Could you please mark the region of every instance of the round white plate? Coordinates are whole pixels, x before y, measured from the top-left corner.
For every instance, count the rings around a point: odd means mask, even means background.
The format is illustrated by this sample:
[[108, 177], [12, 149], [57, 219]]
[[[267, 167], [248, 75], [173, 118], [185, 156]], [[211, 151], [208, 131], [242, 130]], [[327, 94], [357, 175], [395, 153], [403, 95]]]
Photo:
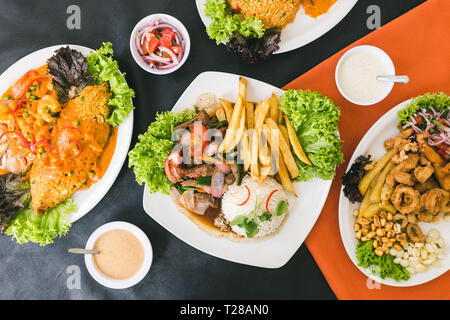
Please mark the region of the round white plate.
[[[110, 164], [102, 179], [85, 191], [77, 191], [72, 197], [79, 210], [71, 215], [71, 221], [75, 222], [86, 214], [105, 196], [117, 177], [122, 167], [127, 155], [131, 141], [133, 126], [133, 110], [118, 129], [118, 133], [116, 147]], [[55, 51], [62, 47], [68, 46], [71, 48], [79, 51], [86, 56], [94, 50], [83, 46], [62, 44], [42, 49], [34, 52], [21, 59], [8, 68], [0, 77], [0, 92], [4, 92], [29, 70], [37, 68], [45, 64], [48, 59], [53, 56]]]
[[[311, 42], [325, 34], [341, 21], [353, 7], [356, 4], [357, 0], [338, 0], [330, 9], [327, 13], [322, 15], [315, 19], [306, 15], [304, 11], [303, 7], [300, 8], [293, 23], [287, 25], [285, 29], [283, 29], [281, 37], [280, 48], [275, 54], [287, 52], [301, 47]], [[208, 0], [196, 0], [197, 9], [202, 20], [205, 26], [207, 26], [211, 23], [211, 19], [204, 14], [204, 5]]]
[[[294, 183], [295, 190], [300, 197], [296, 198], [289, 193], [289, 214], [286, 221], [279, 233], [269, 239], [244, 242], [237, 242], [213, 237], [202, 231], [182, 213], [178, 210], [170, 197], [159, 193], [151, 195], [146, 187], [144, 191], [143, 203], [144, 209], [151, 217], [173, 234], [190, 245], [208, 254], [227, 260], [244, 264], [268, 268], [278, 268], [286, 264], [299, 248], [317, 220], [327, 197], [331, 184], [331, 180], [323, 180], [315, 178], [306, 182]], [[239, 75], [217, 72], [206, 72], [199, 75], [190, 85], [182, 95], [172, 110], [174, 112], [180, 112], [195, 105], [198, 95], [207, 92], [213, 92], [220, 98], [235, 101], [237, 97]], [[251, 101], [259, 101], [269, 98], [274, 91], [279, 97], [283, 92], [283, 90], [263, 82], [246, 77], [248, 84], [247, 98]]]
[[[420, 222], [419, 225], [426, 234], [430, 229], [435, 228], [439, 230], [447, 245], [444, 249], [446, 256], [445, 260], [441, 260], [442, 267], [438, 268], [431, 266], [428, 272], [412, 274], [410, 280], [398, 282], [392, 279], [382, 279], [372, 273], [370, 269], [358, 267], [358, 261], [355, 254], [357, 242], [353, 228], [354, 224], [353, 210], [359, 208], [360, 203], [352, 204], [344, 195], [342, 186], [341, 191], [339, 205], [339, 221], [341, 237], [346, 251], [353, 263], [357, 266], [359, 270], [372, 279], [383, 284], [393, 286], [404, 287], [418, 285], [429, 281], [438, 277], [448, 271], [450, 267], [450, 251], [449, 247], [450, 241], [450, 223], [442, 221], [437, 224], [426, 223]], [[396, 106], [380, 118], [369, 130], [362, 139], [353, 154], [346, 171], [346, 173], [359, 155], [370, 155], [375, 159], [379, 159], [385, 154], [384, 145], [384, 141], [389, 138], [393, 137], [400, 132], [397, 128], [398, 120], [397, 112], [407, 106], [412, 100], [408, 100]]]

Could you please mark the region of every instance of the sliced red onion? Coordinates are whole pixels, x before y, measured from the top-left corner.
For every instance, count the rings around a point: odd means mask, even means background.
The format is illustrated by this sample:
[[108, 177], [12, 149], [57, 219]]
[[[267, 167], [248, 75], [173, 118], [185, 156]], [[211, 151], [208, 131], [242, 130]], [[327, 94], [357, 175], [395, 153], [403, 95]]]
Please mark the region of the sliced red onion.
[[212, 196], [217, 198], [221, 198], [223, 193], [223, 189], [225, 177], [224, 173], [222, 172], [216, 167], [213, 174], [211, 184], [211, 192]]
[[179, 62], [177, 57], [175, 53], [171, 50], [165, 47], [161, 46], [159, 46], [159, 50], [166, 53], [171, 57], [173, 64], [178, 64]]
[[167, 64], [171, 62], [170, 59], [161, 57], [156, 55], [153, 52], [150, 56], [150, 59], [164, 64]]
[[187, 190], [189, 191], [185, 191], [182, 196], [184, 200], [185, 205], [186, 203], [186, 207], [188, 210], [192, 210], [195, 208], [194, 191], [192, 190]]
[[217, 144], [215, 143], [209, 143], [205, 148], [203, 152], [203, 154], [207, 156], [211, 156], [215, 154], [217, 152], [218, 148]]

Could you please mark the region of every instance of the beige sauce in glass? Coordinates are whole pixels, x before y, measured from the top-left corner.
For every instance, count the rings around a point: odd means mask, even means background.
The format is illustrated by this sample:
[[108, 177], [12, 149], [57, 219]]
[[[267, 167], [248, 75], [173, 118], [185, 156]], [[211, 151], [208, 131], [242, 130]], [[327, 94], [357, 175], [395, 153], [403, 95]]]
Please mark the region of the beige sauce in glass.
[[93, 255], [94, 264], [100, 273], [107, 277], [116, 280], [122, 280], [130, 278], [136, 274], [142, 266], [144, 261], [145, 253], [143, 246], [139, 239], [130, 232], [122, 229], [116, 229], [107, 232], [100, 236], [96, 242], [93, 249], [100, 251], [101, 254]]

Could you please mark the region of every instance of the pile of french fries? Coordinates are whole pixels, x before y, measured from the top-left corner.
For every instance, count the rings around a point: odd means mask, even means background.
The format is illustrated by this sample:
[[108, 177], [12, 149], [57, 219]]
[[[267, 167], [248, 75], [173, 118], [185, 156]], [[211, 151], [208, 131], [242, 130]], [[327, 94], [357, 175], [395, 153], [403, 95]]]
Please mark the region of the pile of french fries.
[[393, 191], [394, 187], [385, 182], [388, 175], [395, 166], [395, 163], [391, 160], [394, 155], [394, 151], [390, 150], [381, 158], [369, 172], [363, 177], [358, 186], [359, 190], [363, 196], [359, 212], [362, 217], [369, 218], [373, 217], [377, 213], [382, 210], [383, 210], [396, 214], [396, 209], [389, 201], [391, 195]]
[[294, 157], [294, 153], [303, 163], [312, 166], [299, 141], [296, 132], [288, 118], [280, 109], [278, 97], [273, 93], [269, 99], [255, 103], [246, 100], [247, 92], [247, 81], [240, 77], [237, 101], [233, 103], [224, 99], [220, 99], [221, 107], [216, 112], [218, 121], [228, 121], [228, 128], [218, 151], [224, 153], [232, 152], [236, 147], [243, 162], [243, 170], [250, 173], [253, 178], [263, 183], [266, 177], [276, 177], [286, 190], [297, 196], [291, 180], [299, 175], [299, 170]]

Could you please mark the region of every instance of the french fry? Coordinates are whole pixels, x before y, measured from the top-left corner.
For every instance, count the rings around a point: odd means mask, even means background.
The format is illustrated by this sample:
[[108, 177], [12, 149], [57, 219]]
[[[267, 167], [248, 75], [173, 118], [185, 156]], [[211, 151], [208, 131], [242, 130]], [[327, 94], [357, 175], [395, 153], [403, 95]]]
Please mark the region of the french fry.
[[385, 183], [387, 175], [389, 174], [391, 170], [395, 167], [395, 163], [391, 160], [390, 160], [381, 172], [376, 182], [370, 195], [370, 198], [371, 202], [379, 202], [381, 201], [381, 197], [382, 189]]
[[298, 197], [291, 180], [287, 169], [285, 165], [283, 157], [281, 153], [279, 155], [278, 173], [281, 183], [285, 190], [289, 191], [290, 192], [296, 197]]
[[270, 173], [272, 169], [271, 165], [267, 166], [261, 166], [260, 170], [260, 174], [259, 178], [260, 184], [262, 184], [266, 178]]
[[226, 116], [226, 120], [230, 123], [232, 118], [233, 112], [233, 107], [230, 101], [223, 99], [219, 99], [220, 102], [224, 110]]
[[374, 168], [369, 171], [361, 180], [358, 186], [359, 189], [362, 195], [364, 196], [370, 184], [376, 175], [381, 172], [381, 171], [391, 159], [392, 158], [394, 154], [394, 150], [393, 149], [389, 151], [376, 163], [376, 164]]
[[267, 133], [269, 129], [264, 123], [263, 126], [260, 132], [261, 132], [260, 136], [259, 156], [259, 160], [263, 166], [271, 166], [272, 161], [271, 157], [271, 153], [270, 150], [268, 146], [268, 133]]
[[276, 122], [278, 121], [278, 114], [279, 108], [278, 101], [278, 97], [277, 97], [274, 92], [269, 100], [270, 102], [269, 116]]
[[246, 110], [247, 128], [249, 129], [253, 129], [254, 127], [254, 104], [250, 102], [247, 102], [246, 105]]
[[[219, 152], [227, 152], [232, 149], [230, 146], [235, 140], [238, 129], [241, 124], [242, 112], [244, 108], [243, 101], [241, 97], [239, 96], [234, 108], [232, 116], [230, 121], [228, 121], [228, 127], [224, 138], [219, 148]], [[226, 119], [228, 120], [228, 115]], [[237, 142], [236, 144], [232, 147], [236, 146]]]
[[246, 101], [247, 91], [247, 80], [245, 78], [241, 77], [239, 78], [239, 82], [238, 95], [243, 99], [244, 103]]
[[251, 152], [250, 148], [249, 135], [247, 130], [245, 133], [244, 131], [244, 136], [242, 140], [241, 141], [243, 155], [244, 167], [244, 172], [246, 172], [249, 170], [251, 162]]
[[284, 114], [282, 110], [280, 108], [278, 111], [278, 118], [277, 122], [278, 124], [282, 124], [282, 122]]
[[251, 152], [251, 162], [250, 166], [251, 176], [255, 179], [259, 179], [259, 170], [258, 151], [258, 147], [259, 143], [258, 134], [256, 130], [253, 130], [252, 133]]
[[216, 112], [216, 116], [219, 122], [224, 121], [226, 121], [227, 120], [225, 112], [223, 107], [219, 108]]
[[261, 129], [264, 122], [266, 118], [266, 116], [270, 106], [268, 100], [264, 100], [259, 104], [255, 110], [255, 119], [254, 123], [255, 129]]
[[280, 132], [286, 141], [289, 141], [289, 135], [286, 127], [282, 124], [278, 124], [278, 129], [279, 127]]
[[265, 122], [270, 128], [270, 135], [272, 136], [277, 134], [279, 137], [279, 147], [280, 151], [283, 155], [284, 161], [292, 179], [298, 176], [299, 172], [299, 169], [291, 152], [289, 144], [281, 134], [279, 129], [275, 121], [274, 122], [271, 118], [267, 118]]
[[226, 149], [224, 149], [225, 152], [229, 152], [235, 148], [241, 140], [246, 130], [245, 122], [246, 122], [245, 108], [242, 108], [241, 112], [241, 116], [239, 121], [239, 125], [238, 128], [234, 131], [236, 131], [232, 141], [228, 144]]
[[310, 166], [312, 166], [311, 162], [308, 158], [301, 145], [298, 139], [298, 137], [295, 130], [292, 125], [289, 119], [285, 114], [284, 117], [289, 137], [289, 140], [292, 146], [294, 152], [297, 157], [304, 163]]

